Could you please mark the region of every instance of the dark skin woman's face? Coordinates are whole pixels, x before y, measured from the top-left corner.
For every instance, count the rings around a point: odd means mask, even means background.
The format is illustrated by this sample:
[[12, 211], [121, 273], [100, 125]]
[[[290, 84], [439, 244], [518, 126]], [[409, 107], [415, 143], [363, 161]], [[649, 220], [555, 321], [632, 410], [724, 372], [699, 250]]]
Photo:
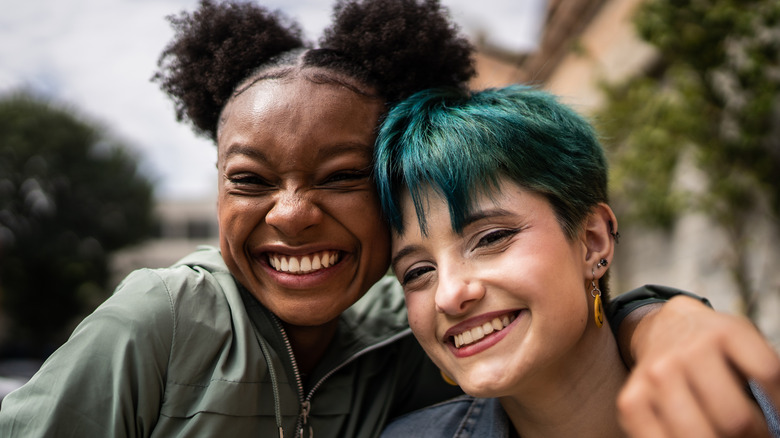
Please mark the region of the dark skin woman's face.
[[376, 125], [384, 104], [380, 100], [362, 96], [344, 87], [328, 83], [320, 84], [299, 77], [260, 81], [231, 101], [224, 111], [218, 138], [218, 205], [221, 249], [224, 260], [235, 277], [265, 306], [280, 318], [288, 327], [332, 325], [340, 314], [354, 303], [386, 272], [389, 262], [389, 231], [382, 219], [376, 191], [370, 176]]

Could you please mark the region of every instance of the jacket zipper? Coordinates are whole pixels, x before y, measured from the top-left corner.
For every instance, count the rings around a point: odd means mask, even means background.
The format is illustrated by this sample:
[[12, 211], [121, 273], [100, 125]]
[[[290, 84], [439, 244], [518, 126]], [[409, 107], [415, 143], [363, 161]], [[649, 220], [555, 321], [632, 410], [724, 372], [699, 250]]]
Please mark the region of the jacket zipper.
[[[272, 314], [272, 318], [282, 336], [283, 341], [289, 357], [290, 357], [293, 369], [294, 377], [298, 391], [298, 400], [301, 407], [301, 413], [296, 422], [296, 426], [294, 435], [303, 438], [303, 426], [308, 424], [308, 416], [310, 408], [310, 403], [304, 399], [302, 380], [292, 348], [291, 344], [285, 330], [276, 316]], [[310, 438], [312, 438], [313, 432], [310, 427]]]
[[305, 397], [301, 378], [291, 344], [285, 330], [276, 316], [272, 315], [274, 321], [281, 334], [288, 354], [292, 363], [295, 381], [297, 385], [299, 402], [301, 406], [301, 412], [296, 423], [295, 437], [304, 438], [304, 430], [308, 426], [309, 438], [314, 438], [313, 428], [308, 423], [308, 419], [311, 407], [311, 399], [318, 388], [332, 375], [359, 357], [367, 353], [390, 344], [400, 338], [409, 334], [411, 330], [407, 328], [381, 342], [369, 346], [355, 353], [323, 376], [311, 389]]

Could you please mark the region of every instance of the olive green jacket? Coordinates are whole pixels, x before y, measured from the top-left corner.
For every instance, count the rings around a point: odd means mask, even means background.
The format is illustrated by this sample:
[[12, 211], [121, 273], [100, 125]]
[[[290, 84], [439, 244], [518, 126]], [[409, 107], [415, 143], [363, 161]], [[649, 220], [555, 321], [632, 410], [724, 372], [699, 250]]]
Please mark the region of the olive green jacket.
[[317, 437], [377, 437], [387, 420], [402, 413], [456, 395], [456, 389], [445, 384], [408, 329], [402, 294], [394, 279], [386, 277], [341, 317], [337, 336], [319, 366], [304, 383], [296, 368], [280, 322], [233, 280], [216, 249], [202, 249], [168, 269], [138, 270], [123, 281], [114, 294], [78, 326], [68, 341], [50, 357], [30, 382], [5, 398], [0, 409], [0, 437], [279, 437], [279, 422], [286, 437], [313, 434]]

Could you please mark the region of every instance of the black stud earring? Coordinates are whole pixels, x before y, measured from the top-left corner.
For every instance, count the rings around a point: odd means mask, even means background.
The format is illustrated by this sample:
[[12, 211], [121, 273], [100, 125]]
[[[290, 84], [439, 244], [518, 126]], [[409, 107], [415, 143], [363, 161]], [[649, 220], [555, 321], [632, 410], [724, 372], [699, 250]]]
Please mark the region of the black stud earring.
[[615, 242], [615, 245], [619, 243], [620, 236], [619, 232], [614, 231], [612, 220], [608, 222], [609, 228], [609, 234], [614, 238]]

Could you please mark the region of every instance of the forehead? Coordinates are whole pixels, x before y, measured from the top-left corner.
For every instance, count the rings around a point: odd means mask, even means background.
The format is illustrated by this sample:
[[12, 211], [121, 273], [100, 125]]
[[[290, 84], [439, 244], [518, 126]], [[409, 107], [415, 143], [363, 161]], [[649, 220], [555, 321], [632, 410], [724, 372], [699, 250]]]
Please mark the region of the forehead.
[[355, 144], [373, 145], [378, 120], [384, 106], [380, 99], [359, 94], [348, 88], [332, 82], [318, 83], [302, 77], [267, 79], [259, 81], [231, 100], [223, 112], [218, 137], [219, 150], [223, 150], [226, 145], [236, 143], [262, 145], [271, 145], [275, 143], [297, 144], [315, 147], [324, 143]]

